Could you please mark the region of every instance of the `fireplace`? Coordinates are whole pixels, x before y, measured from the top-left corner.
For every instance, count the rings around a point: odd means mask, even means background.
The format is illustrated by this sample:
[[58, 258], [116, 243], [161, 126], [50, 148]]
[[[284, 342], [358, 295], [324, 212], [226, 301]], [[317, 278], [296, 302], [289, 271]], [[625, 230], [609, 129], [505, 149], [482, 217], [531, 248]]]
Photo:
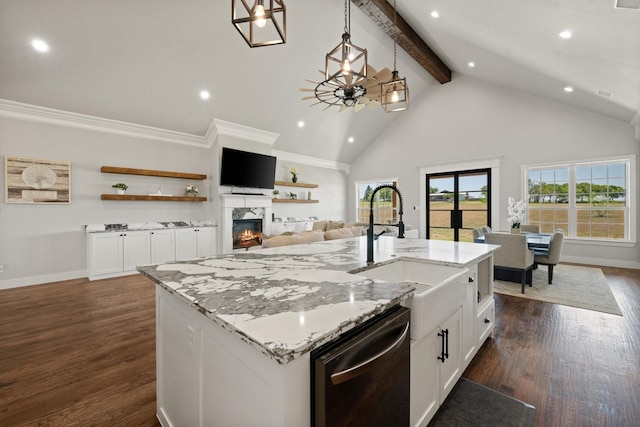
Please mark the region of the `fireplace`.
[[254, 219], [234, 219], [232, 229], [233, 249], [239, 249], [248, 248], [254, 246], [262, 245], [262, 218], [256, 218]]

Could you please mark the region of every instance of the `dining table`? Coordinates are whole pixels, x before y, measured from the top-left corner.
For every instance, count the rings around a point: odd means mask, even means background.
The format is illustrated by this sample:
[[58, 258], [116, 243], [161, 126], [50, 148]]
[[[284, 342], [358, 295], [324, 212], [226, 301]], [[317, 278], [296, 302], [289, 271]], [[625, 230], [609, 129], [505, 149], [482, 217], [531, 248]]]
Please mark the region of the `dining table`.
[[[551, 238], [552, 235], [547, 233], [539, 233], [521, 232], [522, 235], [525, 235], [528, 247], [533, 250], [536, 255], [548, 254], [549, 248], [550, 248]], [[474, 238], [474, 243], [485, 243], [485, 235]], [[510, 232], [497, 231], [493, 231], [493, 233], [502, 233], [509, 234]]]

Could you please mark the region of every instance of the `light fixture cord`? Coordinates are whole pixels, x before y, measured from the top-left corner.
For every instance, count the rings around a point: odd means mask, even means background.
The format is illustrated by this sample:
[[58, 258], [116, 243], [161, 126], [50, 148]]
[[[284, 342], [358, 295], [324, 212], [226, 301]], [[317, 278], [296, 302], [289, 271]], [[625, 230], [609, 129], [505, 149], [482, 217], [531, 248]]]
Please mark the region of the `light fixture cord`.
[[398, 70], [397, 69], [396, 64], [396, 26], [397, 22], [396, 7], [396, 0], [394, 0], [394, 25], [392, 29], [393, 33], [394, 47], [394, 71]]
[[350, 10], [348, 12], [348, 7], [350, 9], [350, 5], [348, 6], [349, 1], [350, 0], [345, 0], [344, 9], [345, 23], [344, 32], [350, 34], [350, 22], [347, 21], [350, 21]]

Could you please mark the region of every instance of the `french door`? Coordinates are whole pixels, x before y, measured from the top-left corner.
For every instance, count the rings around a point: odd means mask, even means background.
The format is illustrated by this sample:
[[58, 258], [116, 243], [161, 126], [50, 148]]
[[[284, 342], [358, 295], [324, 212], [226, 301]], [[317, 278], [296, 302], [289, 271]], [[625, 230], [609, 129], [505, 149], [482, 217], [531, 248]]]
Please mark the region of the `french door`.
[[475, 170], [458, 171], [430, 174], [426, 175], [427, 200], [426, 225], [427, 223], [426, 235], [428, 239], [473, 242], [472, 230], [477, 227], [490, 226], [491, 210], [491, 169], [477, 169]]

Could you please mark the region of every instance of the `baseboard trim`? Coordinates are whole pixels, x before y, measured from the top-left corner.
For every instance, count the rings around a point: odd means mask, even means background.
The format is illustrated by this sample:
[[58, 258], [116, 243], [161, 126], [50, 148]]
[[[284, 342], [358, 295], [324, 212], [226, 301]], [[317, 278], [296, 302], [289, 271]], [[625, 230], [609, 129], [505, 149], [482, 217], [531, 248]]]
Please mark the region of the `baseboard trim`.
[[597, 258], [580, 257], [570, 256], [562, 256], [560, 262], [566, 262], [587, 265], [599, 266], [603, 266], [623, 268], [633, 269], [640, 270], [640, 262], [628, 261], [611, 259]]
[[75, 271], [34, 276], [11, 279], [0, 280], [0, 290], [35, 285], [66, 280], [69, 280], [87, 277], [87, 270], [79, 270]]

